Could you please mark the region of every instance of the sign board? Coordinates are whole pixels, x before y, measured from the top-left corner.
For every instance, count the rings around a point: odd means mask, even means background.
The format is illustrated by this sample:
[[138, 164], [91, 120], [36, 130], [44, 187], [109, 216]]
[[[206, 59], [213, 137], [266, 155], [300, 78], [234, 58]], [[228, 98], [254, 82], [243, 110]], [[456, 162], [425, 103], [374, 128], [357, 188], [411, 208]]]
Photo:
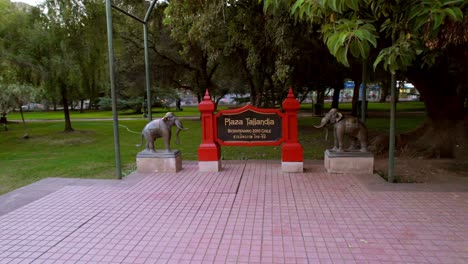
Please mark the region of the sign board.
[[233, 146], [252, 146], [279, 145], [283, 141], [282, 124], [283, 114], [277, 109], [263, 109], [254, 107], [250, 105], [247, 105], [241, 108], [232, 110], [222, 110], [217, 113], [215, 118], [216, 130], [216, 135], [215, 137], [220, 145]]
[[215, 114], [216, 107], [207, 90], [203, 98], [198, 107], [201, 113], [202, 131], [202, 141], [198, 149], [199, 166], [199, 170], [205, 172], [216, 172], [221, 170], [221, 145], [226, 146], [277, 146], [281, 144], [281, 164], [283, 172], [303, 172], [303, 149], [298, 140], [297, 117], [297, 113], [301, 107], [294, 95], [291, 87], [287, 96], [282, 104], [283, 113], [278, 109], [267, 109], [257, 108], [249, 105], [236, 109], [219, 111]]

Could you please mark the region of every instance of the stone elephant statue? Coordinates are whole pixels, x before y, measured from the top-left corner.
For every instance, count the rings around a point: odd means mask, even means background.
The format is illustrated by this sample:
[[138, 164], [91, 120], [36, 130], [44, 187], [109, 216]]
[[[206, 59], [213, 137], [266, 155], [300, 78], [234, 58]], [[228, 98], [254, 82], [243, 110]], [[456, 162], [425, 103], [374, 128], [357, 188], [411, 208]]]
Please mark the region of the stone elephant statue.
[[154, 145], [154, 141], [158, 138], [163, 138], [166, 152], [170, 151], [171, 130], [173, 125], [177, 127], [176, 138], [176, 144], [180, 144], [179, 135], [180, 131], [184, 130], [188, 130], [188, 128], [184, 128], [181, 122], [172, 112], [168, 112], [164, 117], [150, 121], [143, 129], [141, 135], [141, 143], [135, 146], [140, 147], [143, 142], [143, 137], [146, 141], [145, 151], [153, 153], [155, 152]]
[[367, 152], [368, 136], [368, 132], [366, 126], [356, 117], [351, 116], [347, 117], [343, 117], [343, 116], [336, 108], [332, 108], [322, 119], [320, 125], [313, 127], [321, 128], [329, 124], [333, 124], [334, 138], [334, 146], [332, 150], [341, 152], [343, 150], [343, 146], [344, 136], [347, 135], [352, 139], [351, 144], [348, 150], [355, 150], [357, 141], [359, 141], [360, 145], [360, 152]]

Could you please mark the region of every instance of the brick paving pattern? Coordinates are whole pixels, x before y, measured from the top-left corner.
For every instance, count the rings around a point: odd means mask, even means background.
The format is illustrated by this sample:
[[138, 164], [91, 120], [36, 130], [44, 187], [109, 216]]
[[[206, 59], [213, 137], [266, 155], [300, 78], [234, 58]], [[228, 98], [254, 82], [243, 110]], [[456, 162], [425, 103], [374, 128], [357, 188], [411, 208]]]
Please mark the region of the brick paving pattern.
[[[321, 165], [307, 164], [305, 173], [282, 173], [279, 162], [269, 161], [233, 161], [224, 164], [224, 170], [219, 173], [199, 173], [197, 163], [184, 163], [184, 170], [176, 174], [135, 174], [140, 180], [132, 185], [118, 184], [79, 186], [66, 186], [20, 208], [0, 216], [0, 263], [468, 263], [468, 192], [417, 191], [385, 183], [378, 176], [366, 175], [326, 174]], [[384, 187], [379, 190], [370, 188], [370, 181]]]

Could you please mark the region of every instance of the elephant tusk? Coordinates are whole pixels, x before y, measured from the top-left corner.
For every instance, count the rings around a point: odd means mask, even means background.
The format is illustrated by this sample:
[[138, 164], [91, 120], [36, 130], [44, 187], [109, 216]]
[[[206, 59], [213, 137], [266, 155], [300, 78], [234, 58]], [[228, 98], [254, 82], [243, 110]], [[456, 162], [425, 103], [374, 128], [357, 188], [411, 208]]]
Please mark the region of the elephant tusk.
[[335, 122], [337, 122], [341, 120], [343, 116], [341, 113], [337, 112], [337, 116], [338, 116]]
[[176, 124], [176, 126], [178, 130], [183, 131], [189, 130], [189, 128], [185, 128], [181, 127]]

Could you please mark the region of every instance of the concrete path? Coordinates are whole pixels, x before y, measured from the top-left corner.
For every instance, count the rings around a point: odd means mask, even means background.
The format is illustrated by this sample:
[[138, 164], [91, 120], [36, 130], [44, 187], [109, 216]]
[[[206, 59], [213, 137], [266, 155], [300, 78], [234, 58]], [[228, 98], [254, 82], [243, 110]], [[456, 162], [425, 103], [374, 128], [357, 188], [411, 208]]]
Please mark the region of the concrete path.
[[[411, 185], [389, 184], [374, 175], [343, 175], [325, 173], [321, 162], [307, 162], [305, 173], [295, 174], [281, 173], [279, 161], [232, 161], [225, 164], [221, 173], [198, 173], [197, 162], [184, 162], [182, 171], [176, 174], [133, 174], [123, 181], [47, 179], [9, 194], [0, 197], [0, 205], [10, 204], [10, 208], [0, 216], [0, 263], [468, 263], [468, 193], [439, 187], [436, 192], [430, 185]], [[34, 193], [37, 189], [37, 196], [16, 205], [10, 201], [23, 199], [25, 192]]]

